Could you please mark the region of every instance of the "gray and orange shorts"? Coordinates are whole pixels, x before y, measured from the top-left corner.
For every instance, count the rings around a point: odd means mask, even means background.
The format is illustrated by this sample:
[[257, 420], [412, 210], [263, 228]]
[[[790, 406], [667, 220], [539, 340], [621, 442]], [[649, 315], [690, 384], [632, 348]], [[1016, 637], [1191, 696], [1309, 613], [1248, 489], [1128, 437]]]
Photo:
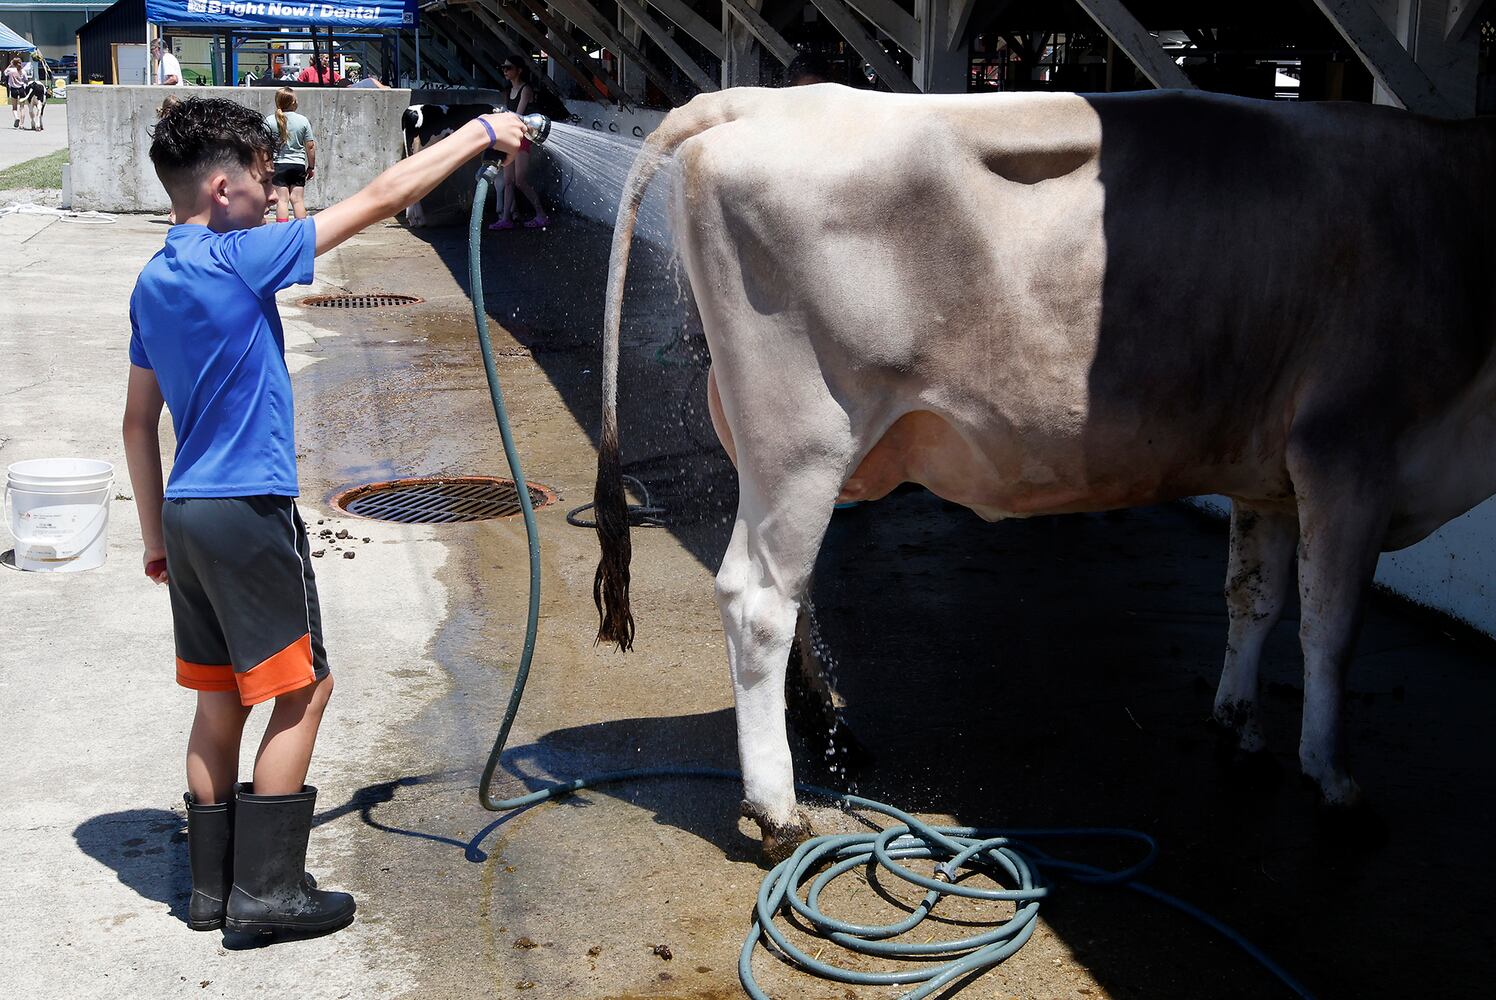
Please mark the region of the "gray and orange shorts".
[[237, 691], [243, 705], [254, 705], [319, 681], [329, 674], [306, 528], [290, 496], [265, 496], [167, 499], [162, 514], [176, 651], [177, 682], [197, 691]]

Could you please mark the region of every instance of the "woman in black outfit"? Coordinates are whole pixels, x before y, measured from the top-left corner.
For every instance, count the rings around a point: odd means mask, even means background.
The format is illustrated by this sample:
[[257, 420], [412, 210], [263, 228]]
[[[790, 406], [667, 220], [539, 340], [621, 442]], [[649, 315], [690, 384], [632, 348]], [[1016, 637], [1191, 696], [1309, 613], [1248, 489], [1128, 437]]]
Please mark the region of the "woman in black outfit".
[[[529, 229], [542, 229], [550, 223], [532, 185], [527, 180], [529, 151], [520, 151], [507, 159], [503, 167], [504, 184], [499, 219], [488, 226], [489, 230], [505, 230], [515, 228], [513, 218], [516, 187], [529, 200], [535, 210], [535, 216], [523, 225]], [[507, 58], [502, 65], [502, 71], [509, 85], [506, 109], [522, 117], [533, 100], [534, 89], [529, 80], [529, 71], [513, 60]]]

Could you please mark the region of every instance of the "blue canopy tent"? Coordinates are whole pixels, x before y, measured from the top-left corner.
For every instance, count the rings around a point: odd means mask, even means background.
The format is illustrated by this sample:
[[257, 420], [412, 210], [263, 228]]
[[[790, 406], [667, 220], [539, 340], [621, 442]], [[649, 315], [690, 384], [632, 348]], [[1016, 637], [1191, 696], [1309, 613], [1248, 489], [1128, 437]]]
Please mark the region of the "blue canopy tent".
[[334, 28], [377, 29], [381, 32], [417, 27], [419, 19], [419, 0], [306, 0], [302, 2], [261, 2], [257, 0], [145, 0], [147, 23], [156, 25], [215, 29], [227, 32], [227, 76], [231, 81], [237, 77], [236, 38], [243, 40], [287, 28], [309, 28], [314, 48], [317, 43], [317, 28], [325, 29], [330, 51]]
[[0, 51], [20, 51], [31, 52], [36, 48], [31, 42], [20, 36], [3, 24], [0, 24]]

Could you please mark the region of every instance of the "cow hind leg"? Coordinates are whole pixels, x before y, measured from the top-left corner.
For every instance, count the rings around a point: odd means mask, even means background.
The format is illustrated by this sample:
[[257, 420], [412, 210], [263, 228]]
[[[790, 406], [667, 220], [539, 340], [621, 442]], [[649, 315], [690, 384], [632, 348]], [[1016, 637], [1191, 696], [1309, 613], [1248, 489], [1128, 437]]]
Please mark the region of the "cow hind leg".
[[1233, 736], [1238, 750], [1255, 755], [1266, 749], [1259, 716], [1260, 694], [1259, 665], [1265, 640], [1281, 616], [1292, 580], [1291, 571], [1298, 526], [1295, 515], [1234, 499], [1231, 518], [1229, 559], [1225, 591], [1229, 621], [1225, 659], [1214, 703], [1214, 720]]
[[1343, 712], [1347, 668], [1361, 619], [1366, 591], [1372, 579], [1388, 521], [1387, 483], [1365, 466], [1346, 468], [1343, 456], [1290, 448], [1289, 466], [1299, 504], [1298, 582], [1301, 607], [1300, 637], [1304, 661], [1303, 716], [1299, 752], [1301, 770], [1319, 788], [1327, 805], [1352, 807], [1360, 802], [1360, 789], [1347, 770], [1344, 757]]
[[740, 500], [736, 523], [716, 583], [735, 698], [738, 744], [744, 789], [743, 813], [758, 822], [763, 835], [763, 851], [772, 861], [782, 859], [810, 834], [809, 820], [797, 804], [786, 724], [786, 673], [800, 606], [845, 468], [810, 467], [804, 461], [791, 461], [780, 467], [797, 470], [768, 481], [746, 474], [740, 475]]

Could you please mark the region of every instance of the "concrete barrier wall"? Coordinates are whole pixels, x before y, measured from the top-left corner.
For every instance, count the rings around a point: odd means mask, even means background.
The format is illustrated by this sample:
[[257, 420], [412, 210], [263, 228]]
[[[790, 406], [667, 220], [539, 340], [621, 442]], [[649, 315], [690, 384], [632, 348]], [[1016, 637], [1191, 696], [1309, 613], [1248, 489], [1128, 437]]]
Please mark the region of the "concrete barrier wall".
[[[148, 157], [149, 132], [163, 97], [169, 92], [178, 97], [221, 97], [241, 103], [266, 115], [274, 111], [274, 88], [172, 88], [133, 86], [78, 86], [68, 88], [68, 119], [72, 204], [75, 209], [120, 212], [165, 212], [170, 206]], [[410, 102], [409, 90], [332, 89], [298, 88], [299, 111], [310, 119], [317, 141], [317, 175], [305, 190], [308, 208], [324, 208], [357, 192], [401, 156], [400, 117]]]

